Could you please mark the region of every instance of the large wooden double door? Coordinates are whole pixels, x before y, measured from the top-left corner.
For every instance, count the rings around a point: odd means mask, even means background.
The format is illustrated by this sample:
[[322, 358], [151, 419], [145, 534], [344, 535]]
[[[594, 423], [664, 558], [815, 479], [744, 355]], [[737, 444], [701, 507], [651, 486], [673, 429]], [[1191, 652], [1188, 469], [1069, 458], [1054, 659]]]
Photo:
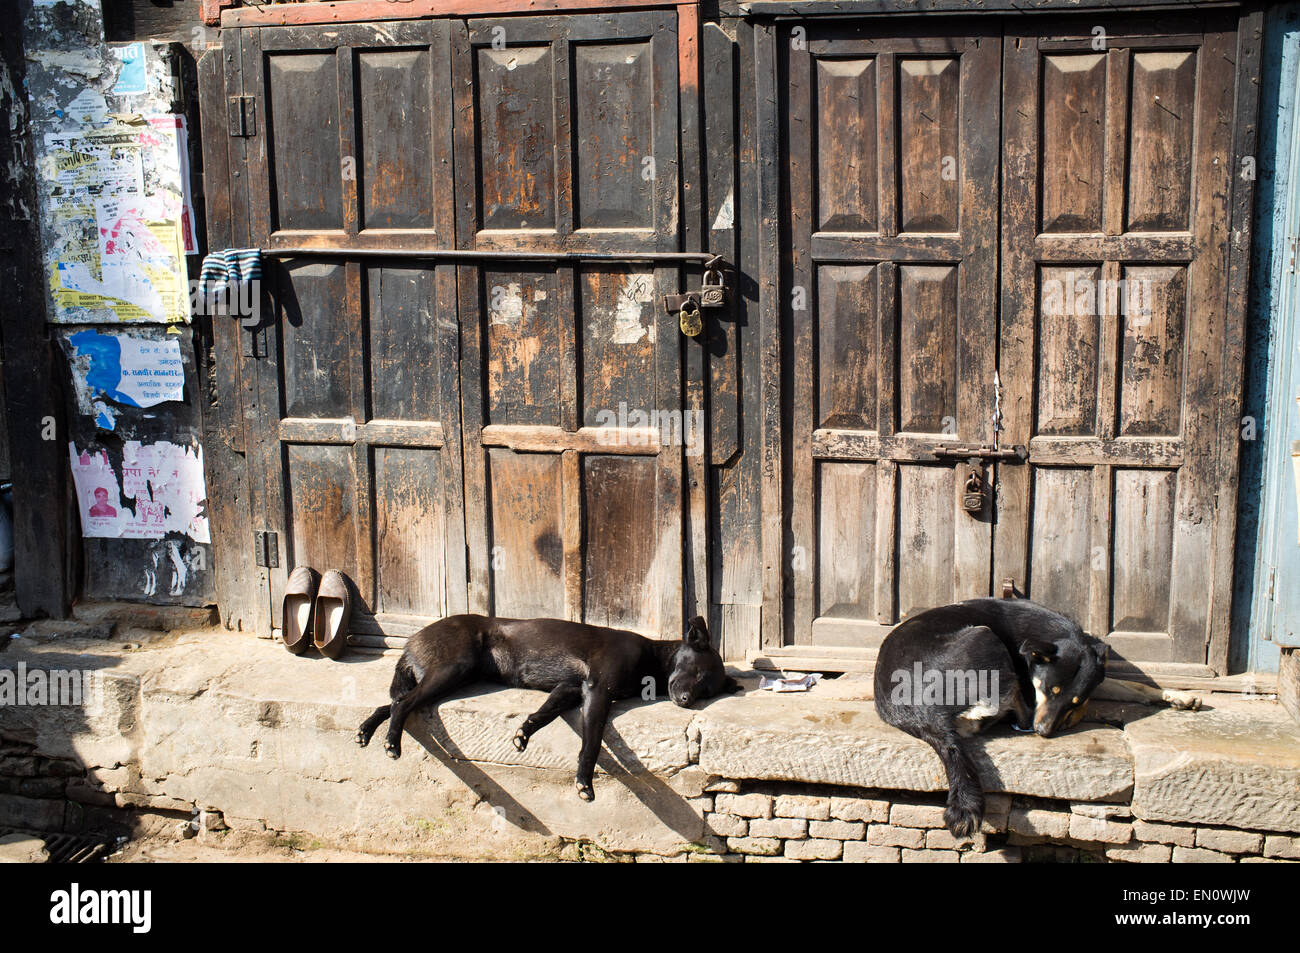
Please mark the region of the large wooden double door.
[[679, 252], [676, 15], [670, 11], [577, 17], [439, 20], [242, 30], [225, 72], [235, 131], [231, 168], [245, 177], [249, 244], [264, 250], [268, 310], [258, 328], [242, 334], [243, 405], [251, 440], [250, 497], [269, 597], [267, 626], [279, 625], [279, 598], [292, 565], [341, 570], [356, 582], [360, 603], [353, 642], [385, 647], [428, 621], [458, 611], [580, 619], [680, 637], [683, 613], [681, 472], [684, 446], [655, 420], [681, 421], [680, 334], [657, 302], [679, 288], [681, 264], [656, 254]]
[[[1091, 21], [945, 22], [941, 33], [887, 22], [785, 26], [775, 29], [785, 177], [781, 322], [791, 419], [783, 460], [785, 515], [780, 593], [781, 626], [765, 627], [765, 644], [786, 654], [869, 660], [889, 627], [923, 607], [1014, 589], [1071, 615], [1129, 663], [1186, 674], [1206, 674], [1212, 615], [1227, 606], [1237, 423], [1222, 412], [1229, 256], [1228, 203], [1233, 186], [1234, 24], [1193, 17], [1095, 32]], [[965, 506], [973, 488], [984, 502]]]

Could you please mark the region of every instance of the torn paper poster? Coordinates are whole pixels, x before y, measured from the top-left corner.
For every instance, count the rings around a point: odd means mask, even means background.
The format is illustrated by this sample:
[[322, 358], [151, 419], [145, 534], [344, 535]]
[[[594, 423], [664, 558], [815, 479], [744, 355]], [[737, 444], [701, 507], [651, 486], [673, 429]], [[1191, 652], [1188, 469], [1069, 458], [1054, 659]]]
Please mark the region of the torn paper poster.
[[95, 419], [97, 429], [111, 431], [116, 428], [117, 412], [101, 400], [95, 400], [91, 406], [91, 414]]
[[143, 408], [154, 406], [165, 401], [182, 401], [184, 397], [184, 367], [178, 338], [170, 336], [155, 340], [126, 334], [102, 333], [91, 329], [71, 334], [67, 340], [77, 349], [71, 370], [80, 395], [83, 386], [90, 399], [105, 397], [124, 405]]
[[82, 523], [83, 537], [162, 539], [169, 533], [182, 533], [201, 543], [210, 543], [201, 447], [196, 450], [163, 441], [148, 445], [129, 440], [124, 446], [120, 480], [105, 451], [78, 451], [74, 442], [69, 443], [70, 460]]
[[45, 260], [54, 309], [52, 320], [65, 323], [95, 323], [110, 321], [188, 322], [189, 300], [185, 254], [197, 252], [185, 154], [186, 128], [182, 117], [167, 115], [129, 122], [113, 119], [106, 124], [49, 133], [42, 138], [39, 166], [51, 239]]
[[654, 290], [652, 276], [642, 274], [630, 274], [618, 292], [615, 309], [612, 342], [618, 344], [636, 344], [644, 338], [654, 342]]
[[142, 43], [132, 43], [125, 46], [111, 49], [121, 64], [121, 69], [112, 91], [116, 95], [143, 95], [147, 90], [147, 83], [144, 47]]
[[68, 105], [67, 114], [70, 119], [82, 123], [101, 123], [106, 121], [108, 117], [108, 107], [103, 95], [88, 86], [75, 96]]

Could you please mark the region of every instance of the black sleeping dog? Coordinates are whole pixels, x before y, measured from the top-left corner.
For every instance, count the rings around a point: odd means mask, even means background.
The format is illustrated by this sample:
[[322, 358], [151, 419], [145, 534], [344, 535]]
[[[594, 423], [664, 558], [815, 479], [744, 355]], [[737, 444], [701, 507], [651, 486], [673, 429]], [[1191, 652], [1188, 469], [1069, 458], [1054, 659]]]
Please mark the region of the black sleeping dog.
[[1106, 643], [1084, 634], [1080, 626], [1064, 616], [1029, 600], [983, 598], [926, 610], [898, 625], [883, 641], [875, 668], [875, 705], [882, 719], [934, 747], [944, 766], [950, 786], [944, 820], [954, 837], [968, 837], [978, 830], [983, 817], [984, 794], [964, 739], [1013, 714], [1018, 727], [1046, 737], [1081, 720], [1088, 698], [1105, 678]]
[[657, 695], [666, 689], [673, 702], [685, 708], [700, 699], [737, 691], [742, 687], [725, 673], [721, 657], [711, 645], [704, 618], [694, 618], [683, 641], [656, 641], [628, 631], [554, 619], [518, 620], [459, 614], [429, 625], [412, 636], [398, 662], [390, 688], [392, 704], [381, 706], [360, 726], [355, 739], [364, 747], [383, 720], [391, 718], [384, 749], [392, 758], [400, 758], [403, 727], [411, 712], [473, 682], [482, 681], [551, 692], [543, 705], [525, 720], [513, 739], [516, 747], [524, 751], [531, 735], [568, 710], [581, 706], [582, 739], [576, 777], [579, 797], [593, 801], [593, 774], [612, 701], [642, 695], [649, 685]]

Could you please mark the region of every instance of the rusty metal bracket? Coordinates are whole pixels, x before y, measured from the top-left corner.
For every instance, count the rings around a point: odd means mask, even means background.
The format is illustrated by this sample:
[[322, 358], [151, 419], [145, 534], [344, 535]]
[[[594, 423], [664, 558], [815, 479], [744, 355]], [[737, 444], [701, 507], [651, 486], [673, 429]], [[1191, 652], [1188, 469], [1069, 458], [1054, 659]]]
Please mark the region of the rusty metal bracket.
[[1000, 448], [983, 445], [939, 445], [927, 457], [931, 459], [967, 459], [973, 466], [988, 462], [1002, 462], [1014, 464], [1027, 462], [1029, 456], [1027, 448], [1023, 445], [1015, 445], [1009, 448]]
[[674, 294], [664, 295], [662, 299], [666, 313], [672, 315], [678, 315], [688, 302], [694, 305], [697, 310], [700, 306], [699, 295], [695, 291], [684, 294]]

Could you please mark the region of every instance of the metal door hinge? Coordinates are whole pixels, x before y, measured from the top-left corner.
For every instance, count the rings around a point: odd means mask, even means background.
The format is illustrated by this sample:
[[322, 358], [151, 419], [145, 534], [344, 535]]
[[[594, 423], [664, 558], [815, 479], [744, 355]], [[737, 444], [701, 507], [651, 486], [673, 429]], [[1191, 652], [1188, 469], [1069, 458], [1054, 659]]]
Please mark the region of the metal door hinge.
[[267, 357], [267, 329], [263, 327], [253, 327], [247, 329], [244, 339], [243, 356], [257, 359]]
[[278, 568], [279, 564], [278, 551], [278, 534], [270, 531], [254, 531], [255, 565], [259, 567]]
[[230, 96], [228, 100], [228, 132], [231, 137], [250, 137], [256, 135], [256, 100], [250, 96]]

